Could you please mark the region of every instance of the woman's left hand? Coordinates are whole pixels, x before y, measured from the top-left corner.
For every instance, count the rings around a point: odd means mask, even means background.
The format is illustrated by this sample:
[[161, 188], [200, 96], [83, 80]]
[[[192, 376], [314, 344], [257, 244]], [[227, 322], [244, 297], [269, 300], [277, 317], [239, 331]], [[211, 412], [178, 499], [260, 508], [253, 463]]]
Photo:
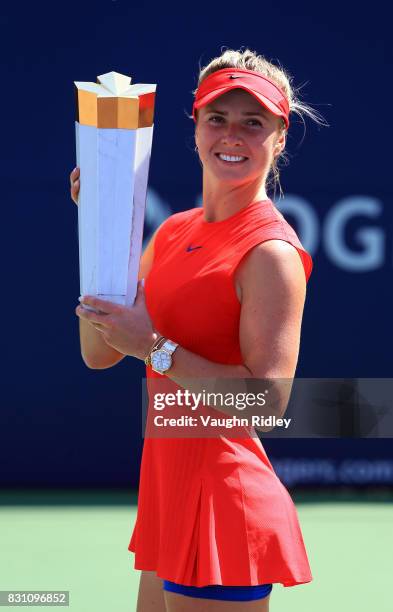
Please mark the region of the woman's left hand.
[[[106, 343], [125, 355], [134, 356], [144, 361], [156, 337], [152, 322], [146, 307], [143, 283], [139, 280], [136, 298], [133, 306], [124, 306], [92, 296], [82, 296], [81, 305], [74, 310], [77, 316], [86, 321], [101, 332]], [[99, 314], [83, 308], [83, 303], [101, 311]]]

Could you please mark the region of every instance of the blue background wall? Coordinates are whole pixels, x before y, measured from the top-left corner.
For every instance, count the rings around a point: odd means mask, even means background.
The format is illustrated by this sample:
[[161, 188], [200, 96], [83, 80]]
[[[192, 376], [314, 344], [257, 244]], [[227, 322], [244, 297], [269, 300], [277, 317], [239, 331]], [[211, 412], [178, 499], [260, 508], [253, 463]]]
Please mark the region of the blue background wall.
[[[3, 220], [2, 313], [3, 376], [1, 409], [0, 484], [7, 486], [95, 485], [128, 486], [137, 484], [141, 446], [141, 363], [127, 358], [115, 368], [104, 371], [89, 371], [80, 358], [77, 317], [74, 312], [79, 294], [77, 212], [69, 197], [68, 173], [75, 166], [73, 80], [94, 81], [97, 75], [112, 70], [132, 75], [134, 82], [158, 83], [155, 128], [146, 223], [146, 238], [169, 213], [191, 207], [200, 201], [201, 170], [193, 149], [193, 123], [185, 116], [191, 109], [199, 62], [204, 65], [224, 47], [237, 48], [246, 46], [278, 61], [292, 73], [305, 101], [319, 109], [331, 126], [320, 129], [310, 121], [303, 141], [303, 126], [294, 120], [288, 142], [291, 164], [281, 172], [285, 199], [278, 204], [313, 256], [314, 264], [304, 317], [301, 355], [296, 375], [311, 377], [392, 377], [392, 211], [390, 115], [392, 53], [388, 33], [387, 5], [379, 2], [363, 6], [353, 2], [251, 3], [162, 4], [145, 5], [121, 1], [8, 4], [0, 7], [1, 85], [1, 183]], [[390, 440], [270, 441], [265, 446], [276, 460], [314, 458], [336, 464], [345, 459], [387, 460], [386, 482], [393, 482]]]

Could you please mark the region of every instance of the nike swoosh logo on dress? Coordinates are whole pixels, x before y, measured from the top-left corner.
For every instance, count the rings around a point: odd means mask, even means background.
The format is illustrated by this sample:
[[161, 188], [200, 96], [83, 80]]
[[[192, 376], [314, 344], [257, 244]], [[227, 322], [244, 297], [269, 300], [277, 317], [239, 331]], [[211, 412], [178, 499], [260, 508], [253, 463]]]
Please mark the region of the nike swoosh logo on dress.
[[202, 248], [202, 244], [201, 246], [194, 246], [190, 245], [186, 248], [186, 252], [189, 252], [197, 249]]

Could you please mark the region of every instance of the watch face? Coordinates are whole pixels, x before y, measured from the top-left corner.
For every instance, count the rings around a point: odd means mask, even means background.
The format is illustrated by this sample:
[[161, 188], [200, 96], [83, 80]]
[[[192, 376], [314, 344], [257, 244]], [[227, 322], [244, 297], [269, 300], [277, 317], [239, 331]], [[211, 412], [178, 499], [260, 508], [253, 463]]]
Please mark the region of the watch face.
[[170, 368], [172, 361], [171, 355], [166, 352], [167, 351], [159, 350], [153, 353], [151, 357], [151, 361], [153, 368], [162, 372], [163, 372]]

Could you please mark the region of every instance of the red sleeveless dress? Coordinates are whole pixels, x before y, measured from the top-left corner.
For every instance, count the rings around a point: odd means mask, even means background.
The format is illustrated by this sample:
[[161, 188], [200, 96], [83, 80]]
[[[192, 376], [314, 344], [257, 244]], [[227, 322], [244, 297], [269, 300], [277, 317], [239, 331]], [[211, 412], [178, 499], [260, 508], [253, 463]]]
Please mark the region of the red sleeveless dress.
[[[188, 586], [200, 587], [209, 585], [244, 586], [278, 583], [288, 586], [310, 582], [312, 577], [294, 503], [276, 474], [259, 439], [251, 436], [242, 438], [145, 438], [141, 466], [137, 518], [128, 549], [135, 553], [135, 569], [155, 571], [158, 577]], [[312, 259], [302, 246], [295, 232], [269, 199], [253, 203], [223, 221], [209, 223], [203, 220], [203, 208], [195, 208], [169, 216], [156, 235], [153, 266], [145, 282], [146, 305], [155, 327], [161, 334], [202, 357], [221, 364], [243, 364], [239, 343], [240, 306], [234, 284], [234, 273], [240, 261], [253, 247], [267, 240], [280, 239], [293, 245], [301, 257], [307, 282], [312, 269]], [[147, 366], [146, 377], [163, 377]]]

